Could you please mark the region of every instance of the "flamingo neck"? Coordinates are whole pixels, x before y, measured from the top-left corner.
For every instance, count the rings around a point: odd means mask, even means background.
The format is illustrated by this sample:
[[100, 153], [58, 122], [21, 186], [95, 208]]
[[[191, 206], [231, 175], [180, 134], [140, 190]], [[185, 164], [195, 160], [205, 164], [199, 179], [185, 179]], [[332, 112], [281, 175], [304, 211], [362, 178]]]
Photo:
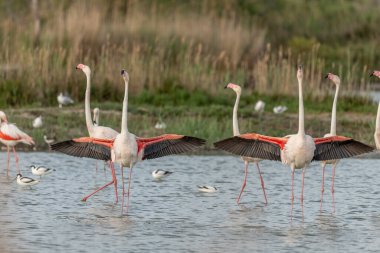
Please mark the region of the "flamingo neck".
[[302, 83], [302, 79], [298, 79], [299, 91], [299, 127], [298, 134], [303, 135], [305, 135], [304, 118], [304, 111], [303, 98]]
[[127, 124], [128, 104], [128, 81], [124, 80], [125, 82], [125, 91], [123, 103], [122, 115], [122, 119], [121, 134], [127, 134], [128, 130]]
[[238, 123], [237, 114], [238, 107], [240, 99], [241, 94], [238, 92], [236, 92], [236, 99], [235, 104], [233, 110], [233, 132], [234, 136], [240, 135]]
[[90, 100], [91, 86], [91, 74], [85, 72], [87, 83], [85, 95], [85, 111], [86, 123], [88, 131], [91, 137], [93, 131], [94, 125], [91, 116]]
[[332, 112], [331, 124], [330, 133], [333, 136], [337, 135], [336, 134], [336, 111], [338, 96], [340, 84], [336, 84], [336, 89], [333, 103]]
[[377, 113], [376, 124], [376, 133], [380, 133], [380, 101], [379, 104]]

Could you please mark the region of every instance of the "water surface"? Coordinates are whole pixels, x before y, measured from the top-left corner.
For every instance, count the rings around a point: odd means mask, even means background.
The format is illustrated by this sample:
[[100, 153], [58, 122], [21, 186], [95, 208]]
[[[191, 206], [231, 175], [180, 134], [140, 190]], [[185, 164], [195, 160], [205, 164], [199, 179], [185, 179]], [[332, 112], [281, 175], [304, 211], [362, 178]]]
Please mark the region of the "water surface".
[[[269, 204], [265, 206], [256, 168], [250, 165], [248, 182], [240, 207], [235, 203], [244, 174], [243, 163], [238, 157], [226, 156], [172, 156], [144, 162], [137, 165], [133, 170], [131, 201], [128, 216], [122, 216], [120, 204], [114, 204], [113, 186], [90, 199], [85, 203], [80, 201], [82, 197], [110, 180], [110, 173], [100, 168], [96, 173], [94, 160], [74, 158], [54, 153], [19, 153], [24, 176], [33, 176], [27, 166], [33, 164], [45, 165], [57, 170], [44, 178], [32, 190], [20, 186], [5, 175], [5, 152], [0, 154], [0, 252], [107, 252], [275, 252], [347, 252], [370, 251], [377, 252], [380, 248], [380, 159], [349, 159], [341, 161], [337, 168], [335, 186], [336, 213], [332, 213], [331, 192], [331, 167], [326, 168], [326, 186], [323, 213], [319, 211], [321, 176], [320, 164], [315, 163], [306, 171], [304, 217], [299, 201], [301, 185], [301, 171], [296, 172], [295, 191], [296, 197], [292, 220], [290, 214], [290, 169], [280, 163], [267, 161], [261, 163]], [[155, 168], [169, 170], [175, 172], [163, 181], [154, 181], [150, 174]], [[212, 194], [198, 193], [196, 185], [215, 185], [219, 191]], [[12, 177], [16, 174], [14, 166], [10, 169]]]

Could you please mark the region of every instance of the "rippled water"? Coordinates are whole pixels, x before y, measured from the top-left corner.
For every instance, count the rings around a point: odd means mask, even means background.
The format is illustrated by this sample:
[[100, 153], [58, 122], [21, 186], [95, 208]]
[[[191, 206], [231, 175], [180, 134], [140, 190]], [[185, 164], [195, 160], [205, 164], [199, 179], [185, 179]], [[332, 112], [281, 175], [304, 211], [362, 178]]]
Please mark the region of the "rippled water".
[[[80, 201], [83, 196], [110, 180], [110, 173], [101, 169], [96, 173], [94, 160], [74, 158], [59, 154], [41, 153], [19, 153], [25, 176], [32, 176], [26, 165], [35, 164], [46, 165], [56, 169], [31, 190], [18, 185], [5, 175], [5, 153], [0, 153], [0, 252], [92, 252], [268, 252], [279, 252], [330, 251], [339, 252], [378, 251], [380, 247], [380, 159], [350, 159], [342, 161], [337, 168], [335, 188], [336, 211], [333, 215], [330, 190], [331, 180], [331, 168], [327, 169], [324, 211], [320, 213], [319, 206], [321, 179], [320, 165], [316, 162], [306, 171], [305, 188], [304, 222], [299, 201], [301, 185], [301, 171], [297, 171], [295, 185], [296, 193], [293, 220], [290, 215], [290, 169], [279, 163], [266, 161], [261, 163], [269, 204], [265, 207], [256, 168], [251, 165], [247, 187], [240, 206], [235, 203], [244, 174], [243, 163], [239, 158], [230, 156], [171, 156], [138, 164], [134, 169], [129, 216], [121, 216], [120, 204], [114, 204], [113, 186], [84, 202]], [[153, 181], [150, 172], [157, 168], [173, 171], [172, 175], [161, 181]], [[206, 184], [215, 186], [220, 190], [216, 193], [198, 193], [197, 184]], [[12, 177], [16, 174], [15, 167], [11, 167]]]

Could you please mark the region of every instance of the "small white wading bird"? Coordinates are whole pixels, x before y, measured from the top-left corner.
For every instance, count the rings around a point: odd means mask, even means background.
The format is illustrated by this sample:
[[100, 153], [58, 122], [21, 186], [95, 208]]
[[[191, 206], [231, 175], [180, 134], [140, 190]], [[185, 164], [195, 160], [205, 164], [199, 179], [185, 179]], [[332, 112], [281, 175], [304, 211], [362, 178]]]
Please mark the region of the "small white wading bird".
[[28, 177], [24, 177], [20, 174], [17, 174], [17, 183], [22, 186], [31, 186], [35, 185], [39, 183], [39, 181]]
[[59, 104], [59, 108], [62, 108], [62, 105], [67, 105], [72, 104], [74, 103], [73, 99], [69, 96], [67, 95], [63, 95], [62, 91], [57, 97], [57, 100]]
[[273, 108], [273, 112], [276, 114], [281, 114], [287, 110], [288, 108], [285, 106], [276, 106]]
[[212, 186], [202, 186], [198, 185], [197, 188], [198, 186], [198, 191], [208, 193], [213, 193], [217, 191], [217, 188]]
[[33, 124], [32, 124], [34, 128], [39, 128], [43, 126], [42, 116], [41, 115], [33, 120]]
[[264, 111], [265, 107], [265, 102], [264, 102], [261, 100], [260, 100], [255, 104], [255, 108], [254, 108], [256, 112], [262, 113]]
[[53, 171], [54, 171], [54, 169], [43, 167], [45, 166], [40, 166], [32, 165], [30, 166], [32, 173], [33, 174], [41, 177], [42, 176], [49, 174]]
[[173, 172], [163, 170], [159, 169], [157, 169], [152, 172], [152, 177], [155, 179], [160, 179], [169, 175], [173, 173]]

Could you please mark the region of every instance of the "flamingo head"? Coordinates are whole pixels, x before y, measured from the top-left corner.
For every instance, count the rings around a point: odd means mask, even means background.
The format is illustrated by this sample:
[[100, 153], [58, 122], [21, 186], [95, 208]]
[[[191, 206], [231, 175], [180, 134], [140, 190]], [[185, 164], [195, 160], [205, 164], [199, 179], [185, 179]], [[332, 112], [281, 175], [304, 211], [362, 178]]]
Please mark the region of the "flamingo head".
[[76, 67], [76, 69], [80, 69], [81, 70], [87, 75], [91, 73], [91, 72], [90, 68], [86, 65], [82, 64], [78, 64]]
[[302, 79], [303, 77], [303, 66], [301, 65], [299, 65], [297, 71], [297, 77], [298, 79]]
[[229, 88], [235, 91], [235, 92], [240, 94], [241, 92], [241, 87], [238, 85], [231, 83], [229, 83], [229, 84], [225, 86], [225, 88]]
[[375, 76], [379, 78], [380, 78], [380, 71], [374, 70], [370, 75], [370, 77]]
[[128, 82], [129, 80], [129, 76], [128, 72], [123, 69], [122, 71], [121, 69], [121, 74], [124, 79], [124, 80]]
[[8, 122], [6, 114], [2, 111], [0, 111], [0, 123], [1, 121]]
[[334, 84], [339, 85], [340, 85], [340, 78], [338, 76], [331, 73], [329, 73], [324, 77], [327, 79], [331, 80]]

